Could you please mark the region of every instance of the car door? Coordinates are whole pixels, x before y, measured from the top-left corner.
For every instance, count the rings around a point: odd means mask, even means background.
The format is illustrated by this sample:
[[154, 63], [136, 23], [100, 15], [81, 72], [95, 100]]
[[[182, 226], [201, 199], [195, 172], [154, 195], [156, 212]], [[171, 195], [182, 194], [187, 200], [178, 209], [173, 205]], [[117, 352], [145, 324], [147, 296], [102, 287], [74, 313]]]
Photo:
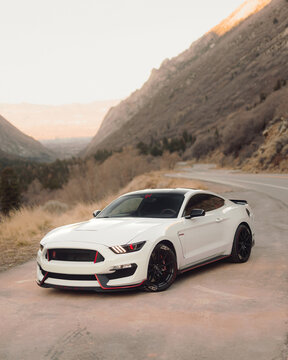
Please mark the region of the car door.
[[[221, 255], [225, 248], [224, 236], [226, 215], [223, 210], [225, 209], [225, 203], [224, 199], [211, 194], [200, 193], [192, 196], [184, 210], [181, 228], [178, 232], [178, 236], [182, 246], [184, 261], [184, 266], [188, 266], [205, 260], [211, 258]], [[206, 211], [204, 216], [187, 219], [184, 217], [193, 209], [202, 209]]]

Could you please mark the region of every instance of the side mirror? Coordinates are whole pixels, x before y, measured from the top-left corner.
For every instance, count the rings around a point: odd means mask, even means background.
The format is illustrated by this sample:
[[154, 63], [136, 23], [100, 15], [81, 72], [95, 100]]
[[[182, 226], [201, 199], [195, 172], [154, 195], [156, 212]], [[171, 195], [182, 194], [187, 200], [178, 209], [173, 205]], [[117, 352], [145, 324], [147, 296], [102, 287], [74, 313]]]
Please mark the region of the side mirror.
[[97, 215], [102, 211], [100, 210], [95, 210], [93, 213], [93, 217], [97, 217]]
[[196, 217], [205, 216], [205, 211], [202, 209], [192, 209], [190, 213], [190, 214], [185, 216], [185, 219], [190, 219]]

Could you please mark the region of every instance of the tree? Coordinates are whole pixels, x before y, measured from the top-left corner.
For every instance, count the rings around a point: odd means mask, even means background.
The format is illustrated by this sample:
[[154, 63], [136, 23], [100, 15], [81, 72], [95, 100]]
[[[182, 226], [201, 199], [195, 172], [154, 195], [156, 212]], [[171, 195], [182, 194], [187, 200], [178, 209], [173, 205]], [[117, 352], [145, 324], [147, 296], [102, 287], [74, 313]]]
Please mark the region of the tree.
[[18, 177], [12, 168], [6, 168], [1, 172], [0, 179], [0, 211], [5, 215], [9, 215], [9, 212], [14, 209], [19, 209], [21, 204], [21, 195], [19, 182]]
[[137, 148], [139, 152], [139, 154], [143, 155], [147, 155], [149, 151], [148, 146], [148, 145], [144, 143], [142, 141], [137, 144]]

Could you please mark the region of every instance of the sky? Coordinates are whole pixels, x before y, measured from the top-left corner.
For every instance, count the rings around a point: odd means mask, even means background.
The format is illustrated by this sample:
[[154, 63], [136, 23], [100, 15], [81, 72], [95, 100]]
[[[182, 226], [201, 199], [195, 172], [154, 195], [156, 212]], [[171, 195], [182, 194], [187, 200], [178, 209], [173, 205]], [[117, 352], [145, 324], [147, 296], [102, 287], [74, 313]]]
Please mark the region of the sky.
[[147, 80], [153, 68], [158, 68], [164, 59], [174, 57], [186, 49], [197, 39], [226, 17], [241, 4], [243, 0], [68, 0], [0, 0], [0, 11], [1, 15], [0, 30], [0, 103], [18, 103], [49, 104], [53, 105], [75, 103], [89, 103], [97, 100], [120, 99], [127, 97]]

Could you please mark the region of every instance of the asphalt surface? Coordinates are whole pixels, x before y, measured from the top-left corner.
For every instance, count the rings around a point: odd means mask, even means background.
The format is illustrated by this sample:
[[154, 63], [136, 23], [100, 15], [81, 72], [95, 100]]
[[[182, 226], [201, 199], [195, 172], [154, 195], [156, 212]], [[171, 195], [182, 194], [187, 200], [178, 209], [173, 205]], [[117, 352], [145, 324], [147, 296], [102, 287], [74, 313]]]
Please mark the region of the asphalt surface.
[[253, 175], [209, 169], [208, 165], [191, 169], [186, 169], [181, 176], [211, 181], [205, 185], [210, 188], [212, 181], [232, 186], [234, 191], [226, 196], [236, 198], [247, 199], [255, 212], [256, 243], [249, 261], [244, 264], [232, 264], [223, 261], [187, 273], [179, 277], [171, 288], [165, 292], [153, 294], [136, 291], [125, 293], [98, 293], [62, 291], [39, 288], [35, 282], [35, 260], [0, 274], [0, 360], [41, 359], [59, 360], [64, 359], [94, 360], [101, 359], [205, 359], [238, 360], [242, 359], [273, 360], [288, 360], [288, 303], [287, 298], [288, 212], [288, 175]]
[[190, 168], [186, 167], [180, 170], [173, 176], [178, 177], [190, 178], [202, 180], [235, 187], [241, 189], [250, 189], [279, 200], [288, 205], [288, 174], [259, 174], [243, 173], [238, 170], [217, 169], [215, 165], [211, 164], [197, 164]]

